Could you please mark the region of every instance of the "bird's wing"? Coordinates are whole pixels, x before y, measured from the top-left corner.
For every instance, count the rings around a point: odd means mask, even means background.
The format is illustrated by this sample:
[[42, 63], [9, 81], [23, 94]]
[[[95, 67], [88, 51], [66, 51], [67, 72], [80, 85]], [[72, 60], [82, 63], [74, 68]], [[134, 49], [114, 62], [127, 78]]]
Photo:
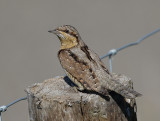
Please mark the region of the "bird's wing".
[[[80, 85], [81, 88], [82, 86], [86, 89], [88, 90], [92, 90], [96, 91], [99, 86], [99, 81], [96, 77], [95, 73], [92, 67], [91, 68], [91, 63], [89, 63], [85, 54], [86, 53], [80, 52], [76, 52], [76, 51], [74, 52], [70, 50], [60, 50], [58, 54], [60, 62], [62, 66], [65, 70], [68, 73], [66, 73], [71, 80], [79, 87], [78, 85]], [[81, 53], [81, 55], [79, 54], [76, 53]]]

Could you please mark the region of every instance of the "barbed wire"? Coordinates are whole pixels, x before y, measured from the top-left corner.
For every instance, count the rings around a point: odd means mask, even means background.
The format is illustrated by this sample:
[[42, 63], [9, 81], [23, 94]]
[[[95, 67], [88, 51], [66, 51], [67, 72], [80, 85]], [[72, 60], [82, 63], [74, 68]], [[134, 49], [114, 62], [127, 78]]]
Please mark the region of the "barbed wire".
[[135, 42], [130, 43], [125, 45], [121, 47], [116, 49], [112, 49], [105, 55], [100, 58], [103, 59], [109, 56], [109, 63], [111, 73], [112, 71], [112, 60], [111, 59], [113, 58], [110, 58], [114, 55], [115, 55], [120, 51], [131, 46], [137, 45], [143, 41], [145, 39], [160, 31], [160, 28], [157, 29], [147, 34], [141, 38], [139, 39]]
[[[99, 58], [103, 59], [107, 57], [109, 57], [109, 62], [110, 72], [112, 72], [112, 56], [116, 55], [118, 52], [122, 50], [131, 46], [137, 45], [143, 41], [145, 39], [153, 35], [154, 34], [155, 34], [160, 31], [160, 28], [159, 28], [155, 30], [150, 33], [146, 34], [146, 35], [139, 39], [135, 42], [130, 43], [125, 45], [121, 47], [116, 49], [112, 49], [105, 55]], [[27, 95], [26, 97], [23, 97], [16, 100], [12, 102], [7, 105], [0, 106], [0, 121], [2, 121], [2, 118], [1, 113], [6, 111], [8, 108], [9, 107], [15, 104], [16, 103], [21, 102], [19, 101], [26, 100], [27, 99]]]
[[0, 107], [0, 121], [2, 121], [1, 112], [5, 112], [8, 108], [9, 107], [13, 105], [18, 102], [23, 101], [21, 100], [26, 100], [27, 99], [27, 95], [26, 97], [23, 97], [16, 100], [12, 102], [7, 105], [4, 105]]

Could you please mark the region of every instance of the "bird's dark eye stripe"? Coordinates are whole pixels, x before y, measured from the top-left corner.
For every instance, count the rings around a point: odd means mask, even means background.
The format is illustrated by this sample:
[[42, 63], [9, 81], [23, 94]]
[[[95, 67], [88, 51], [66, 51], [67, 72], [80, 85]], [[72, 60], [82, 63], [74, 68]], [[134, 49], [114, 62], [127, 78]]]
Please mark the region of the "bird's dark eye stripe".
[[69, 33], [69, 30], [65, 30], [66, 33]]

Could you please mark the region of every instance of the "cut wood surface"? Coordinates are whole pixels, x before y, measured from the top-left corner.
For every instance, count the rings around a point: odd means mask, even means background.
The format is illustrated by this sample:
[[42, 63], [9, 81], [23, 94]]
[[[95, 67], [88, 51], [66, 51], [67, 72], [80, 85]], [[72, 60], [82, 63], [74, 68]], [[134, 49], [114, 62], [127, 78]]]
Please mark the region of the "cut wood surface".
[[[29, 109], [30, 121], [137, 121], [136, 112], [136, 107], [135, 100], [128, 100], [131, 102], [135, 102], [132, 104], [128, 104], [124, 98], [120, 95], [114, 92], [110, 92], [110, 94], [107, 98], [94, 92], [86, 92], [88, 91], [82, 92], [76, 92], [72, 86], [71, 88], [72, 85], [70, 81], [67, 77], [54, 77], [56, 78], [48, 79], [41, 83], [37, 83], [27, 88], [26, 90], [28, 97], [28, 105]], [[129, 83], [129, 79], [125, 82]]]

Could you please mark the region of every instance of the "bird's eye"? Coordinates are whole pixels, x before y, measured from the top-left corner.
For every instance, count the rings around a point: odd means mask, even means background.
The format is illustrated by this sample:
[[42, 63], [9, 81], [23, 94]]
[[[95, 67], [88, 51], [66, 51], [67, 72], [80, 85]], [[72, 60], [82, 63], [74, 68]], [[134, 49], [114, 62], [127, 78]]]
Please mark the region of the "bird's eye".
[[69, 33], [69, 30], [64, 31], [67, 33]]

